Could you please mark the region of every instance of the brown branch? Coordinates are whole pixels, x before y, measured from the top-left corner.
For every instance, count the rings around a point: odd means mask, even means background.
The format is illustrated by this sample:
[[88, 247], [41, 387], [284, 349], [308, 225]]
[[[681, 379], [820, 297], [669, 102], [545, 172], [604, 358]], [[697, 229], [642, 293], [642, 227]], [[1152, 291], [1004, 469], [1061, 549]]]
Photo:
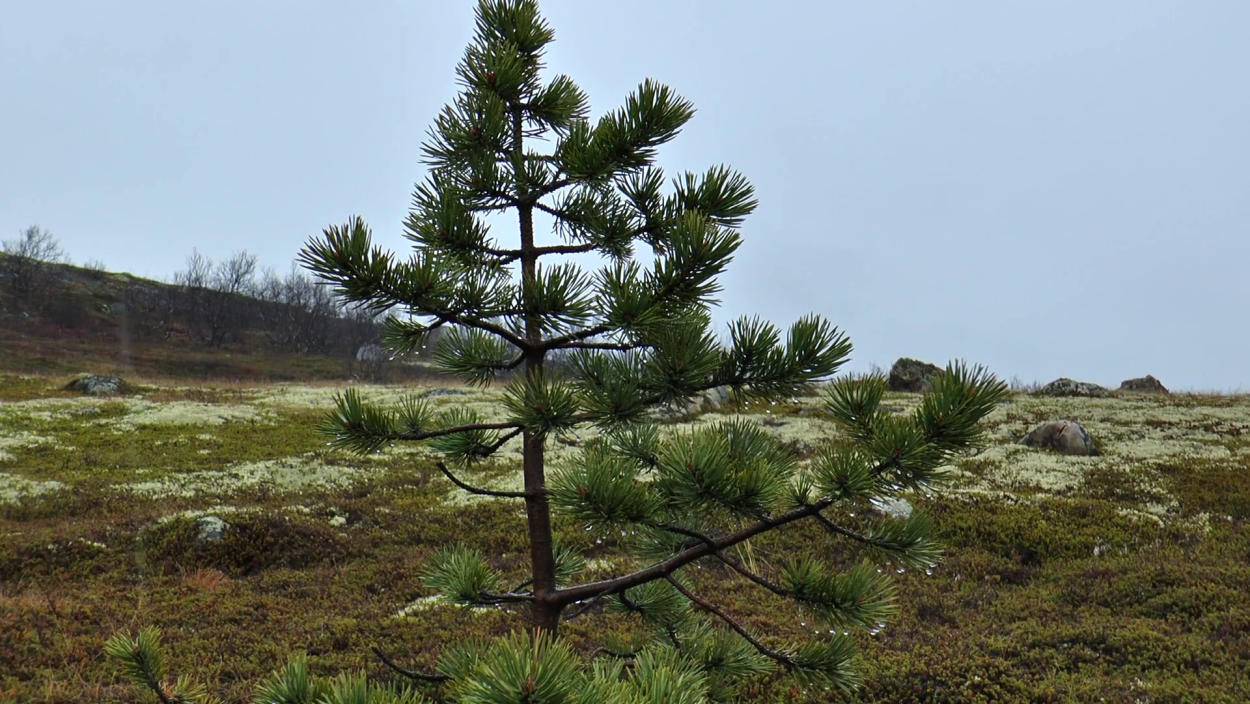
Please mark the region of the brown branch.
[[873, 547], [893, 552], [905, 552], [905, 548], [896, 545], [892, 545], [883, 541], [849, 530], [837, 524], [827, 517], [822, 514], [816, 514], [817, 520], [830, 532], [850, 538], [854, 540]]
[[178, 701], [172, 697], [165, 691], [165, 687], [159, 682], [147, 676], [145, 683], [156, 695], [161, 704], [178, 704]]
[[643, 344], [600, 342], [572, 342], [554, 347], [550, 347], [547, 349], [584, 349], [599, 350], [622, 351], [628, 351], [648, 346]]
[[792, 659], [778, 651], [770, 648], [750, 634], [748, 630], [733, 618], [709, 602], [699, 597], [687, 589], [676, 579], [670, 575], [664, 578], [689, 600], [703, 609], [719, 618], [763, 655], [775, 661], [789, 669], [793, 669], [798, 666]]
[[716, 551], [715, 557], [745, 578], [761, 587], [766, 589], [779, 596], [788, 598], [792, 596], [791, 592], [756, 574], [748, 569], [739, 562], [720, 551]]
[[486, 604], [519, 603], [535, 601], [535, 597], [531, 594], [520, 594], [511, 592], [499, 594], [488, 592], [480, 592], [478, 595], [479, 603]]
[[578, 245], [556, 245], [536, 248], [537, 255], [566, 254], [573, 254], [586, 253], [595, 251], [596, 246], [592, 244], [582, 244]]
[[449, 681], [451, 679], [449, 676], [433, 673], [422, 673], [407, 669], [397, 664], [381, 650], [377, 645], [371, 646], [372, 652], [380, 658], [384, 664], [397, 673], [404, 676], [417, 681], [433, 682], [438, 683]]
[[610, 331], [612, 328], [607, 325], [599, 325], [594, 327], [588, 328], [556, 338], [552, 338], [545, 341], [542, 346], [544, 351], [559, 348], [567, 343], [585, 340]]
[[[667, 559], [638, 571], [625, 575], [557, 590], [553, 596], [556, 603], [563, 605], [591, 597], [602, 592], [609, 595], [658, 579], [666, 578], [680, 568], [694, 561], [731, 547], [763, 533], [811, 516], [817, 516], [836, 501], [831, 498], [824, 498], [814, 503], [805, 505], [780, 515], [766, 517], [749, 526], [732, 533], [714, 538], [707, 537], [707, 541], [686, 549]], [[878, 464], [872, 471], [879, 473], [895, 462], [891, 459]]]
[[768, 531], [813, 515], [833, 504], [833, 499], [825, 499], [814, 504], [798, 508], [780, 515], [767, 517], [736, 532], [712, 539], [708, 542], [691, 547], [663, 561], [626, 575], [557, 590], [553, 597], [557, 603], [564, 605], [590, 597], [602, 592], [609, 595], [658, 579], [666, 577], [687, 564], [725, 549]]
[[532, 347], [529, 342], [522, 337], [514, 334], [506, 328], [475, 317], [465, 318], [455, 314], [432, 313], [450, 322], [479, 329], [493, 334], [507, 341], [522, 350], [528, 350]]
[[[506, 328], [486, 321], [475, 316], [464, 317], [461, 312], [428, 308], [408, 300], [404, 292], [390, 286], [384, 281], [374, 282], [373, 290], [398, 303], [418, 310], [418, 314], [436, 317], [444, 321], [479, 329], [493, 334], [506, 340], [521, 350], [531, 350], [531, 343], [524, 338], [514, 334]], [[345, 265], [340, 262], [340, 269], [354, 278], [362, 278], [354, 261]], [[374, 296], [364, 296], [363, 299], [370, 299]], [[341, 280], [347, 278], [340, 276]]]
[[602, 598], [606, 596], [608, 592], [604, 591], [587, 600], [580, 606], [565, 616], [565, 621], [571, 621], [587, 612], [597, 604]]
[[468, 424], [433, 430], [414, 432], [388, 433], [378, 436], [391, 440], [417, 441], [459, 433], [481, 430], [512, 430], [522, 428], [521, 424], [514, 422], [494, 422], [492, 423], [480, 423]]
[[[791, 597], [791, 592], [767, 580], [751, 571], [735, 559], [727, 555], [721, 550], [717, 549], [711, 554], [720, 561], [748, 580], [782, 597]], [[663, 530], [694, 538], [705, 544], [713, 545], [713, 538], [695, 530], [667, 523], [657, 523], [652, 525]], [[816, 514], [819, 518], [822, 514]]]
[[484, 450], [481, 454], [482, 457], [488, 457], [498, 450], [510, 440], [523, 432], [523, 427], [518, 427], [503, 435], [495, 442], [490, 445], [488, 450]]
[[477, 488], [467, 484], [460, 480], [452, 474], [443, 461], [439, 460], [435, 464], [445, 476], [454, 484], [458, 487], [472, 494], [505, 498], [525, 498], [526, 494], [523, 492], [509, 491], [500, 491]]
[[635, 652], [618, 652], [602, 646], [601, 646], [594, 649], [588, 658], [593, 661], [595, 659], [600, 655], [608, 655], [608, 656], [620, 659], [628, 659], [635, 658], [638, 654]]

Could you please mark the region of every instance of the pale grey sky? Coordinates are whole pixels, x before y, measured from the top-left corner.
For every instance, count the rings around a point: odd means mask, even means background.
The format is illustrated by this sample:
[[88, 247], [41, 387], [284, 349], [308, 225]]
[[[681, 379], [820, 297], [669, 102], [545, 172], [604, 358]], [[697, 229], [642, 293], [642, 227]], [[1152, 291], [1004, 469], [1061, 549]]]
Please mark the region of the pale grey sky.
[[[756, 312], [782, 325], [814, 310], [848, 332], [856, 346], [852, 369], [909, 355], [941, 363], [959, 357], [1029, 381], [1068, 376], [1109, 385], [1150, 372], [1175, 389], [1250, 389], [1250, 40], [1250, 3], [1158, 0], [934, 3], [546, 0], [541, 7], [558, 34], [549, 54], [552, 72], [567, 72], [589, 93], [595, 116], [615, 107], [646, 76], [665, 82], [695, 103], [697, 116], [660, 157], [670, 174], [727, 162], [754, 182], [762, 205], [744, 226], [744, 244], [726, 277], [720, 320]], [[385, 246], [402, 251], [401, 227], [414, 183], [424, 176], [418, 149], [434, 116], [455, 93], [453, 68], [472, 33], [473, 1], [336, 1], [42, 0], [3, 3], [0, 17], [0, 240], [35, 222], [53, 231], [76, 262], [92, 259], [143, 276], [170, 277], [194, 247], [216, 259], [245, 248], [283, 272], [307, 238], [355, 213], [366, 217]]]

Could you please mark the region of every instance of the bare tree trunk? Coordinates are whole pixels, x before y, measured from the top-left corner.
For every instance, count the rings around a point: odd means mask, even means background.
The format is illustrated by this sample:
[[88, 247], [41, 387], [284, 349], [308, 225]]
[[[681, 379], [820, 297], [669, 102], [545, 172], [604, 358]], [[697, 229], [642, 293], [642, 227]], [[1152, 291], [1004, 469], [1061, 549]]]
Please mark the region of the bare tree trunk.
[[[534, 597], [531, 618], [532, 629], [555, 634], [563, 607], [552, 598], [556, 592], [553, 534], [550, 508], [545, 487], [545, 437], [526, 432], [523, 436], [523, 471]], [[522, 257], [522, 276], [524, 281], [531, 281], [535, 278], [538, 257], [534, 239], [533, 205], [523, 204], [518, 207]], [[522, 113], [517, 108], [512, 115], [512, 157], [518, 185], [518, 197], [524, 200], [527, 190], [524, 180]], [[536, 346], [543, 340], [540, 322], [535, 315], [526, 315], [526, 340]], [[543, 373], [543, 352], [527, 352], [525, 363], [526, 374], [531, 376]]]

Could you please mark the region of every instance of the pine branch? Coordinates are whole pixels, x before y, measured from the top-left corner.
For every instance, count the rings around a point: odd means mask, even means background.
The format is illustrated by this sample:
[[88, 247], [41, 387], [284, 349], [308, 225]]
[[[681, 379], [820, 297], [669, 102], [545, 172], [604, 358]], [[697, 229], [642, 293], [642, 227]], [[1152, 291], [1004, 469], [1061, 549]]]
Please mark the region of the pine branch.
[[452, 474], [443, 461], [439, 460], [436, 465], [443, 474], [454, 484], [458, 487], [471, 494], [489, 496], [503, 498], [524, 498], [528, 495], [524, 492], [491, 490], [474, 487], [465, 483]]
[[[711, 554], [718, 560], [748, 580], [782, 597], [791, 597], [791, 592], [769, 581], [749, 570], [738, 561], [727, 555], [721, 550], [717, 549]], [[712, 545], [714, 540], [705, 534], [695, 530], [667, 523], [657, 523], [653, 526], [661, 529], [694, 538], [703, 544]], [[822, 514], [816, 514], [819, 518]]]
[[386, 666], [397, 673], [416, 681], [440, 683], [449, 681], [451, 678], [445, 675], [434, 673], [422, 673], [407, 669], [397, 664], [378, 647], [375, 645], [371, 647], [372, 652], [379, 657]]
[[738, 531], [689, 548], [663, 561], [629, 574], [614, 578], [557, 590], [554, 596], [557, 603], [566, 604], [593, 596], [601, 592], [612, 594], [658, 579], [664, 578], [689, 563], [747, 540], [757, 535], [811, 516], [833, 504], [833, 499], [825, 499], [814, 504], [808, 505], [777, 516], [766, 517], [751, 525]]
[[587, 253], [595, 251], [596, 247], [590, 244], [585, 244], [581, 245], [557, 245], [542, 247], [536, 247], [534, 251], [539, 256], [557, 254], [572, 254]]
[[642, 348], [648, 346], [643, 344], [600, 342], [572, 342], [553, 349], [579, 349], [598, 350], [621, 351], [628, 351]]
[[[766, 517], [749, 526], [732, 533], [703, 541], [663, 561], [626, 575], [558, 590], [555, 595], [557, 603], [566, 604], [592, 597], [602, 591], [609, 595], [658, 579], [664, 578], [691, 562], [724, 550], [761, 534], [788, 524], [816, 515], [836, 502], [833, 498], [826, 498], [814, 503], [805, 505], [780, 515]], [[873, 472], [881, 472], [896, 462], [892, 458], [873, 467]]]
[[458, 314], [436, 311], [429, 311], [425, 312], [445, 320], [445, 321], [481, 330], [496, 335], [522, 350], [531, 352], [532, 348], [531, 343], [521, 336], [515, 334], [504, 327], [476, 317], [462, 317]]
[[770, 591], [779, 596], [787, 598], [792, 596], [791, 592], [768, 580], [751, 571], [739, 562], [721, 551], [716, 551], [715, 557], [739, 574], [750, 581]]
[[572, 342], [582, 341], [608, 332], [612, 330], [611, 326], [605, 324], [601, 324], [593, 327], [587, 328], [544, 341], [542, 348], [545, 351], [553, 349], [558, 349]]
[[389, 433], [380, 435], [381, 439], [392, 440], [419, 441], [458, 433], [482, 430], [518, 430], [523, 428], [520, 424], [513, 422], [495, 422], [491, 423], [482, 423], [468, 424], [433, 430], [417, 432]]
[[485, 458], [491, 456], [510, 440], [521, 434], [525, 428], [518, 427], [503, 435], [486, 449], [481, 452], [481, 457]]
[[590, 654], [588, 659], [591, 661], [595, 660], [599, 655], [605, 655], [620, 659], [632, 659], [637, 657], [638, 653], [633, 651], [627, 652], [623, 652], [615, 651], [603, 646], [601, 646], [594, 649]]
[[877, 548], [900, 553], [905, 552], [905, 550], [896, 545], [892, 545], [847, 529], [839, 525], [821, 513], [816, 513], [815, 518], [830, 532], [850, 538], [858, 542]]
[[[555, 245], [535, 248], [534, 251], [537, 256], [552, 255], [564, 255], [586, 253], [595, 251], [595, 246], [588, 244], [580, 245]], [[497, 264], [506, 265], [522, 258], [522, 251], [518, 249], [498, 249], [480, 246], [477, 251], [499, 258]], [[512, 206], [482, 206], [470, 210], [481, 211], [489, 211], [506, 209]]]
[[792, 659], [780, 652], [770, 648], [751, 635], [749, 631], [732, 617], [709, 602], [701, 598], [690, 591], [671, 575], [666, 575], [665, 579], [689, 600], [703, 609], [714, 615], [725, 623], [740, 636], [754, 647], [761, 654], [784, 666], [788, 670], [796, 669], [797, 665]]
[[[536, 200], [533, 204], [535, 208], [564, 222], [585, 227], [589, 225], [576, 215], [566, 210], [552, 207]], [[654, 235], [658, 229], [672, 223], [664, 222], [656, 222], [637, 226], [619, 235], [622, 240], [633, 240], [650, 235]], [[596, 248], [592, 247], [588, 251], [592, 251]]]
[[587, 600], [576, 609], [567, 614], [563, 619], [567, 621], [571, 621], [586, 613], [610, 593], [606, 590]]
[[535, 601], [535, 596], [531, 594], [517, 593], [495, 593], [483, 591], [479, 593], [479, 604], [527, 603]]
[[152, 679], [148, 679], [143, 682], [157, 697], [161, 704], [182, 704], [181, 701], [170, 696], [162, 684]]

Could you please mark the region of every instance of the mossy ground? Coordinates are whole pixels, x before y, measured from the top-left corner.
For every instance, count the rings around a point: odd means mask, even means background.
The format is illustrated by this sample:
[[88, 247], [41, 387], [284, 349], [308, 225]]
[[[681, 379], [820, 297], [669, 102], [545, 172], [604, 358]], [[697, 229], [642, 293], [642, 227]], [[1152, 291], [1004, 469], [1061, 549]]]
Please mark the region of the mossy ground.
[[[432, 552], [453, 541], [467, 541], [519, 579], [524, 566], [524, 519], [517, 505], [502, 500], [470, 500], [430, 467], [428, 456], [393, 447], [365, 459], [332, 450], [312, 431], [336, 385], [191, 388], [149, 382], [125, 399], [85, 399], [59, 390], [68, 378], [0, 377], [0, 701], [63, 702], [131, 701], [134, 693], [100, 652], [104, 639], [118, 630], [161, 626], [172, 671], [197, 677], [229, 701], [250, 701], [250, 685], [298, 652], [308, 652], [318, 673], [360, 669], [389, 678], [369, 648], [374, 643], [413, 668], [432, 668], [442, 643], [507, 632], [520, 618], [509, 611], [464, 609], [430, 601], [418, 574]], [[990, 448], [955, 464], [948, 490], [912, 502], [930, 512], [948, 552], [933, 573], [898, 573], [901, 613], [883, 632], [862, 638], [866, 682], [857, 699], [872, 702], [1250, 701], [1250, 397], [1195, 396], [1058, 399], [1018, 395], [989, 417]], [[798, 634], [816, 625], [750, 585], [735, 584], [709, 566], [694, 581], [753, 627], [772, 635]], [[836, 432], [817, 410], [818, 397], [682, 418], [680, 424], [707, 423], [729, 413], [752, 415], [804, 456]], [[1061, 418], [1080, 421], [1100, 443], [1098, 458], [1064, 458], [1014, 445], [1035, 423]], [[758, 546], [816, 553], [842, 564], [856, 556], [809, 526], [779, 532]], [[561, 539], [583, 549], [599, 577], [625, 567], [610, 538], [561, 523]], [[589, 652], [606, 632], [629, 637], [634, 624], [597, 612], [568, 625], [565, 637]], [[799, 691], [784, 680], [747, 683], [741, 694], [750, 701], [835, 701], [831, 694]], [[475, 478], [498, 488], [517, 484], [515, 449], [505, 448], [500, 461]], [[222, 542], [196, 547], [195, 517], [217, 514], [229, 524]], [[495, 413], [495, 390], [437, 397]], [[552, 461], [574, 456], [579, 438], [550, 443]], [[413, 388], [366, 387], [365, 397], [394, 397]], [[904, 413], [919, 397], [892, 394], [885, 403]]]

